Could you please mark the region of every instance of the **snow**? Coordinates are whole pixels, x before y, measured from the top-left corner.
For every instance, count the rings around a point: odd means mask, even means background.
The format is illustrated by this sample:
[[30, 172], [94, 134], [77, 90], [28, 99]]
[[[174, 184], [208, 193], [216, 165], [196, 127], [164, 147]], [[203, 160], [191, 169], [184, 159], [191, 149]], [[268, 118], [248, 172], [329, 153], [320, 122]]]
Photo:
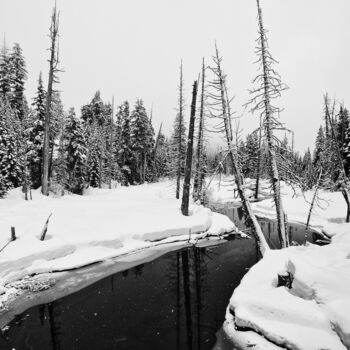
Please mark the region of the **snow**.
[[[339, 349], [350, 349], [350, 224], [344, 223], [346, 205], [341, 193], [333, 193], [320, 190], [321, 208], [316, 207], [311, 218], [311, 226], [332, 238], [331, 243], [325, 246], [309, 244], [302, 246], [295, 246], [280, 250], [271, 250], [254, 266], [249, 271], [235, 290], [229, 303], [223, 330], [234, 348], [245, 349], [251, 348], [268, 349], [276, 349], [283, 348], [303, 350]], [[301, 193], [282, 183], [283, 206], [290, 222], [306, 223], [313, 192]], [[256, 215], [273, 219], [275, 215], [275, 209], [272, 197], [252, 204]], [[291, 289], [283, 286], [277, 287], [278, 273], [291, 273], [294, 277]], [[212, 196], [222, 202], [228, 201], [227, 190], [221, 186], [220, 193]], [[263, 191], [267, 191], [267, 182], [263, 181]]]
[[[10, 240], [10, 226], [15, 226], [17, 239], [9, 243], [0, 253], [0, 285], [2, 293], [7, 284], [18, 280], [28, 275], [73, 269], [154, 246], [158, 244], [200, 238], [210, 235], [218, 236], [226, 232], [235, 231], [235, 226], [227, 217], [196, 204], [190, 205], [190, 216], [186, 217], [181, 214], [180, 201], [176, 200], [170, 182], [164, 181], [156, 184], [146, 184], [141, 186], [119, 187], [111, 190], [90, 188], [83, 196], [75, 195], [67, 195], [60, 197], [41, 195], [40, 190], [32, 191], [33, 200], [25, 202], [20, 188], [10, 191], [5, 199], [0, 200], [0, 250]], [[39, 241], [41, 231], [50, 213], [52, 213], [47, 234], [45, 241]]]

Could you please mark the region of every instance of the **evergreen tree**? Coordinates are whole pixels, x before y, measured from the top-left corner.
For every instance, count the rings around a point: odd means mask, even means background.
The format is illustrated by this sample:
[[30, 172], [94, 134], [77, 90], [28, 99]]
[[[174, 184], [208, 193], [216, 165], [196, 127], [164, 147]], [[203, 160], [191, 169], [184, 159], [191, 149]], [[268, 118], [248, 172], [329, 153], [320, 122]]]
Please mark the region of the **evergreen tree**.
[[345, 159], [344, 154], [344, 148], [346, 133], [349, 128], [349, 114], [347, 109], [342, 105], [341, 104], [338, 116], [338, 122], [336, 126], [336, 129], [337, 139], [340, 151], [342, 155], [343, 159]]
[[147, 135], [146, 150], [146, 160], [145, 179], [149, 182], [155, 181], [156, 175], [154, 167], [154, 161], [155, 153], [154, 155], [155, 143], [155, 134], [151, 118], [148, 121]]
[[160, 132], [158, 139], [158, 143], [157, 152], [155, 156], [155, 164], [157, 175], [158, 178], [168, 176], [170, 172], [170, 144], [168, 139], [166, 139], [166, 138], [162, 132]]
[[68, 115], [68, 120], [65, 129], [65, 133], [67, 140], [67, 160], [68, 182], [68, 189], [72, 192], [78, 194], [82, 194], [85, 184], [87, 181], [86, 165], [87, 151], [83, 128], [80, 120], [76, 117], [75, 112], [73, 108], [70, 108]]
[[350, 128], [349, 126], [345, 133], [345, 136], [343, 146], [343, 151], [344, 167], [347, 177], [349, 177], [350, 175]]
[[87, 151], [88, 160], [87, 158], [90, 186], [101, 188], [107, 164], [108, 138], [108, 125], [110, 125], [111, 106], [103, 103], [99, 91], [97, 91], [90, 103], [82, 107], [82, 119], [84, 124], [86, 136], [88, 153]]
[[131, 147], [133, 154], [133, 164], [132, 171], [134, 171], [134, 179], [141, 183], [145, 183], [145, 175], [147, 163], [147, 157], [150, 153], [153, 148], [154, 142], [152, 146], [151, 139], [151, 135], [149, 119], [148, 119], [146, 111], [143, 105], [143, 101], [139, 99], [136, 102], [134, 109], [131, 115]]
[[7, 191], [7, 187], [6, 182], [3, 176], [0, 173], [0, 198], [2, 198], [6, 195]]
[[321, 127], [320, 125], [316, 139], [315, 144], [315, 148], [313, 158], [313, 165], [318, 168], [320, 168], [323, 164], [323, 157], [325, 149], [325, 136], [322, 125]]
[[101, 187], [102, 178], [101, 165], [101, 156], [100, 149], [97, 138], [94, 138], [90, 144], [90, 148], [88, 160], [89, 178], [89, 182], [92, 187]]
[[0, 55], [0, 93], [3, 99], [6, 99], [10, 100], [11, 96], [11, 85], [12, 73], [10, 57], [5, 43], [4, 43], [1, 50]]
[[32, 119], [30, 127], [28, 131], [29, 147], [28, 157], [29, 167], [29, 171], [31, 176], [31, 180], [33, 188], [37, 188], [41, 186], [42, 163], [43, 159], [43, 149], [44, 133], [45, 111], [45, 92], [43, 86], [41, 72], [38, 81], [38, 86], [36, 95], [33, 100], [32, 107], [33, 105], [34, 110], [32, 114]]
[[9, 128], [7, 126], [3, 118], [3, 105], [0, 112], [0, 173], [3, 179], [5, 189], [9, 189], [14, 187], [18, 187], [21, 183], [21, 176], [22, 172], [18, 158], [16, 142], [16, 137], [13, 131]]
[[312, 188], [315, 181], [315, 176], [312, 162], [312, 158], [310, 148], [308, 148], [304, 155], [302, 160], [302, 164], [301, 173], [299, 174], [303, 179], [303, 184], [305, 187], [305, 189], [310, 189]]
[[117, 129], [120, 133], [120, 139], [117, 150], [118, 154], [117, 158], [119, 167], [121, 170], [123, 177], [123, 182], [126, 186], [127, 184], [132, 183], [131, 170], [132, 159], [131, 140], [130, 111], [129, 104], [127, 100], [118, 108], [117, 119]]
[[10, 61], [12, 72], [12, 77], [11, 82], [12, 88], [11, 101], [11, 105], [16, 114], [17, 118], [21, 121], [24, 119], [25, 107], [24, 83], [27, 78], [27, 74], [25, 62], [21, 49], [18, 43], [15, 43], [10, 56]]
[[246, 141], [244, 149], [245, 152], [242, 170], [246, 178], [247, 177], [254, 178], [256, 177], [257, 167], [257, 163], [259, 144], [258, 136], [256, 133], [252, 133], [247, 135]]

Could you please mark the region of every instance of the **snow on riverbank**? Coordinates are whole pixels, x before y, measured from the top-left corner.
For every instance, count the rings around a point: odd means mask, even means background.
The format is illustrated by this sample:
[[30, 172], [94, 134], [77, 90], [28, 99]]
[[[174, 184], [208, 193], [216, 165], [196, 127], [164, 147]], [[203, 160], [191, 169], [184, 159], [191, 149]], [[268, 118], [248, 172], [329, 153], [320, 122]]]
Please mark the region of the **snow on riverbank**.
[[[276, 345], [284, 348], [310, 350], [330, 349], [334, 350], [350, 348], [350, 224], [338, 224], [340, 230], [338, 234], [334, 236], [330, 245], [325, 246], [309, 245], [268, 252], [260, 262], [252, 267], [235, 290], [230, 302], [224, 325], [224, 330], [236, 345], [244, 349], [253, 344], [260, 348], [260, 343], [265, 344], [263, 349], [276, 349]], [[293, 273], [294, 279], [291, 289], [284, 287], [277, 287], [277, 273], [288, 272]]]
[[[261, 261], [251, 268], [234, 292], [228, 307], [223, 330], [233, 349], [279, 349], [284, 348], [301, 350], [342, 349], [350, 349], [350, 224], [345, 224], [346, 205], [341, 193], [332, 193], [320, 190], [321, 206], [315, 209], [310, 222], [313, 227], [322, 231], [333, 239], [328, 246], [319, 246], [311, 244], [268, 252]], [[299, 191], [295, 193], [291, 187], [282, 183], [283, 206], [290, 222], [306, 223], [313, 191], [309, 191], [303, 194]], [[275, 209], [273, 199], [269, 198], [252, 204], [254, 211], [258, 216], [275, 219]], [[232, 201], [233, 193], [226, 187], [222, 187], [217, 193], [212, 190], [213, 197], [222, 203]], [[278, 276], [280, 272], [293, 274], [294, 278], [291, 289], [282, 286], [278, 288]], [[268, 184], [265, 180], [262, 185], [265, 197], [268, 190]], [[254, 181], [249, 180], [248, 188]]]
[[[5, 199], [0, 200], [0, 248], [4, 246], [10, 237], [10, 227], [14, 225], [18, 239], [6, 246], [0, 254], [0, 287], [29, 275], [53, 271], [59, 271], [75, 268], [152, 246], [161, 242], [167, 242], [191, 238], [202, 237], [201, 232], [216, 236], [236, 229], [228, 218], [195, 204], [190, 207], [191, 215], [187, 218], [180, 213], [180, 201], [175, 199], [170, 182], [164, 182], [139, 186], [121, 187], [112, 190], [104, 189], [89, 189], [85, 196], [67, 195], [60, 197], [46, 197], [41, 195], [39, 191], [33, 191], [33, 201], [25, 201], [20, 189], [12, 190]], [[52, 213], [45, 242], [39, 240], [40, 233], [46, 220], [50, 213]]]
[[[310, 224], [313, 228], [318, 229], [330, 230], [332, 223], [340, 223], [344, 222], [346, 214], [346, 205], [341, 192], [331, 192], [320, 190], [318, 195], [321, 199], [320, 203], [320, 207], [315, 206], [311, 218]], [[306, 224], [309, 210], [314, 191], [308, 191], [303, 193], [297, 188], [293, 188], [282, 182], [281, 189], [284, 209], [288, 217], [288, 222]], [[240, 202], [239, 197], [234, 198], [233, 184], [232, 177], [224, 176], [220, 182], [217, 177], [212, 181], [209, 187], [209, 196], [211, 201], [222, 204], [236, 202], [237, 206]], [[268, 180], [261, 180], [259, 194], [259, 199], [265, 199], [258, 202], [252, 203], [253, 210], [257, 216], [271, 219], [275, 219], [276, 215], [274, 202]], [[254, 194], [255, 183], [255, 179], [246, 179], [247, 193], [252, 199]]]

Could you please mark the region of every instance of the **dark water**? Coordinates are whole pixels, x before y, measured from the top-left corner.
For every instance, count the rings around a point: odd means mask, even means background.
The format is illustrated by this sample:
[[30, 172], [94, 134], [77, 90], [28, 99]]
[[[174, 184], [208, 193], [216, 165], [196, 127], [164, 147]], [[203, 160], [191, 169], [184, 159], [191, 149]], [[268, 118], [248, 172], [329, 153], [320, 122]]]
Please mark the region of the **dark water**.
[[[36, 306], [19, 315], [9, 324], [9, 328], [0, 336], [0, 349], [31, 350], [60, 349], [64, 350], [77, 349], [85, 350], [94, 349], [98, 350], [111, 349], [151, 350], [164, 349], [211, 349], [216, 341], [215, 333], [219, 330], [224, 320], [226, 307], [234, 289], [247, 271], [258, 259], [257, 246], [253, 239], [232, 239], [223, 243], [207, 247], [192, 247], [169, 253], [153, 261], [107, 277], [82, 290], [47, 304]], [[274, 222], [262, 222], [262, 227], [272, 245], [278, 242]], [[290, 230], [294, 241], [305, 242], [305, 233], [301, 227], [292, 225]], [[225, 209], [229, 217], [233, 218], [243, 226], [244, 218], [239, 209]]]

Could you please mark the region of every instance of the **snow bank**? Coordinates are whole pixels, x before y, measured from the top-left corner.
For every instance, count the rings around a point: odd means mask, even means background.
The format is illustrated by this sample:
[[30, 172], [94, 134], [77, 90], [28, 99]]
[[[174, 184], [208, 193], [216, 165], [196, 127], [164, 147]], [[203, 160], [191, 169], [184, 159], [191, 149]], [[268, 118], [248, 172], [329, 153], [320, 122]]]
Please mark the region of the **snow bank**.
[[[239, 344], [246, 346], [253, 342], [266, 344], [266, 340], [273, 344], [268, 349], [273, 349], [277, 346], [290, 349], [311, 350], [330, 349], [334, 350], [350, 348], [350, 248], [350, 224], [338, 224], [338, 233], [334, 236], [330, 245], [322, 246], [312, 245], [293, 247], [276, 251], [269, 251], [259, 263], [252, 267], [236, 289], [230, 301], [224, 329]], [[277, 275], [281, 272], [291, 272], [294, 277], [292, 288], [282, 287], [277, 287]], [[249, 337], [247, 331], [254, 334], [254, 338]]]
[[[25, 201], [20, 189], [11, 190], [7, 197], [0, 201], [0, 250], [10, 239], [10, 227], [14, 225], [18, 239], [7, 245], [0, 253], [0, 287], [28, 275], [72, 269], [155, 245], [158, 241], [185, 240], [203, 233], [216, 235], [235, 230], [234, 224], [225, 216], [214, 213], [200, 205], [193, 204], [190, 209], [191, 215], [185, 218], [180, 211], [180, 201], [175, 199], [170, 182], [147, 184], [141, 186], [121, 187], [114, 189], [89, 189], [85, 196], [67, 195], [60, 197], [46, 197], [41, 195], [39, 190], [33, 192], [33, 201]], [[45, 241], [40, 241], [39, 236], [46, 220], [52, 212]]]
[[[303, 350], [314, 350], [329, 349], [334, 350], [350, 348], [350, 224], [345, 224], [346, 205], [341, 192], [333, 192], [319, 191], [320, 205], [314, 208], [310, 223], [312, 227], [332, 238], [331, 244], [323, 247], [311, 244], [275, 251], [269, 251], [260, 262], [251, 268], [234, 292], [229, 304], [223, 329], [233, 348], [244, 349], [254, 348], [263, 349], [279, 349], [283, 348]], [[302, 192], [282, 183], [281, 188], [284, 209], [288, 217], [288, 221], [306, 224], [309, 210], [314, 191]], [[259, 196], [266, 199], [251, 204], [255, 214], [261, 217], [275, 219], [276, 214], [274, 202], [269, 189], [269, 182], [263, 179]], [[232, 181], [226, 176], [219, 186], [218, 178], [214, 180], [210, 187], [210, 197], [220, 203], [234, 202]], [[290, 272], [295, 277], [291, 288], [277, 286], [279, 272]], [[247, 180], [248, 195], [252, 192], [254, 180]]]
[[[330, 232], [332, 231], [332, 223], [344, 223], [346, 215], [346, 205], [341, 192], [331, 192], [319, 190], [320, 206], [315, 206], [310, 221], [310, 226], [317, 230], [324, 230]], [[306, 224], [311, 201], [314, 193], [312, 190], [303, 193], [297, 188], [293, 188], [281, 181], [281, 190], [284, 210], [288, 216], [288, 222]], [[239, 197], [233, 195], [235, 186], [232, 177], [228, 176], [223, 176], [221, 180], [216, 176], [209, 185], [208, 193], [211, 201], [222, 204], [235, 202], [240, 203]], [[252, 208], [257, 216], [272, 219], [276, 218], [275, 206], [268, 180], [260, 180], [259, 197], [260, 201], [252, 203]], [[248, 196], [253, 197], [255, 186], [255, 179], [246, 179], [246, 189]]]

